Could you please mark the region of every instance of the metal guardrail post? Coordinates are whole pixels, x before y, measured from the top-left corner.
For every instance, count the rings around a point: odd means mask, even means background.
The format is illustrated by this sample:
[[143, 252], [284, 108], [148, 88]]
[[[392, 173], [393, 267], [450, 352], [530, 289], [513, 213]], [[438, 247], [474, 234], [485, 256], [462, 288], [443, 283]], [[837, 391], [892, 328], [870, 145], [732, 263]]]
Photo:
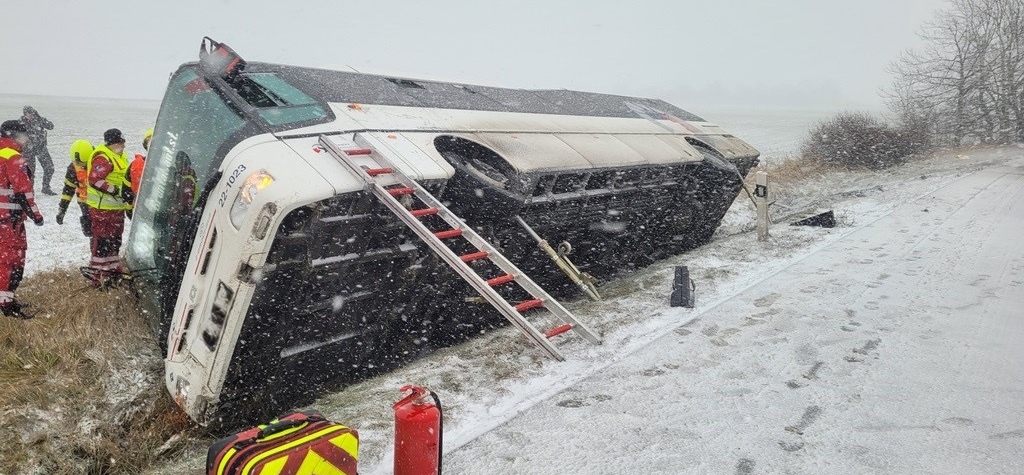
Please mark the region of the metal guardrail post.
[[767, 173], [763, 171], [758, 171], [755, 175], [755, 185], [754, 196], [757, 212], [757, 218], [758, 240], [763, 241], [767, 240], [769, 236], [769, 217], [768, 180]]

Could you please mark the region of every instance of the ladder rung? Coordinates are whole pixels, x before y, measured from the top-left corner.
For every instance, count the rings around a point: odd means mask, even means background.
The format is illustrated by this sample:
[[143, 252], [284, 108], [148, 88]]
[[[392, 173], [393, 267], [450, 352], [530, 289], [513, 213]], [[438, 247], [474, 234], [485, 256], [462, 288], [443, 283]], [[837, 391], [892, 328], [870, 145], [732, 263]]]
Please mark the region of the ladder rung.
[[460, 259], [464, 262], [469, 262], [485, 258], [489, 255], [487, 251], [478, 251], [480, 252], [471, 253], [460, 256]]
[[372, 152], [372, 150], [368, 148], [364, 148], [362, 149], [353, 149], [345, 150], [346, 155], [370, 155]]
[[453, 237], [461, 236], [464, 232], [460, 229], [452, 229], [448, 230], [434, 233], [435, 237], [439, 239], [445, 239]]
[[388, 189], [387, 192], [393, 196], [397, 196], [413, 194], [416, 191], [412, 188], [408, 187], [398, 188]]
[[430, 207], [428, 208], [419, 209], [411, 211], [411, 214], [416, 217], [421, 217], [430, 215], [434, 215], [438, 214], [439, 210], [435, 207]]
[[572, 324], [564, 324], [550, 329], [545, 332], [545, 335], [548, 339], [566, 332], [572, 329]]
[[543, 305], [543, 301], [540, 299], [531, 299], [533, 300], [524, 301], [514, 306], [514, 307], [518, 312], [522, 312], [530, 309], [539, 307]]
[[393, 168], [387, 167], [383, 167], [381, 168], [377, 168], [367, 169], [366, 172], [369, 176], [373, 177], [384, 174], [390, 174], [394, 172]]
[[511, 274], [506, 274], [501, 276], [489, 279], [485, 282], [492, 287], [499, 285], [515, 280], [515, 276]]

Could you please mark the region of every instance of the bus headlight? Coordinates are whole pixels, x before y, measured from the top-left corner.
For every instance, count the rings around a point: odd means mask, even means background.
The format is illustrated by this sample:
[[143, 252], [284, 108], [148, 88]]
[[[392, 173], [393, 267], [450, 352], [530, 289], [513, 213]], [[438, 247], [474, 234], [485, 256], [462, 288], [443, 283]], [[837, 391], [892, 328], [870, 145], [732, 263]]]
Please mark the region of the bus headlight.
[[181, 376], [178, 376], [175, 386], [175, 393], [174, 400], [181, 408], [185, 409], [190, 387], [188, 380]]
[[230, 221], [236, 229], [240, 227], [241, 223], [258, 193], [263, 189], [273, 183], [274, 179], [271, 175], [264, 170], [260, 170], [248, 176], [240, 188], [233, 204], [230, 210]]

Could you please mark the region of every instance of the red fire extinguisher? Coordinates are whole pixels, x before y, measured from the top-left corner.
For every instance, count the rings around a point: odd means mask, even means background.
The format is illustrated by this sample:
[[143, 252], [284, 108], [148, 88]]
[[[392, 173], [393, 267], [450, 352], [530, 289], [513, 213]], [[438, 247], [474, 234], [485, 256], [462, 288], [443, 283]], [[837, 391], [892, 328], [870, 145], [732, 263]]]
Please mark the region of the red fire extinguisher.
[[412, 385], [401, 386], [401, 392], [411, 391], [409, 394], [394, 404], [395, 420], [395, 442], [394, 475], [440, 475], [442, 443], [442, 411], [439, 399], [435, 393], [424, 388]]

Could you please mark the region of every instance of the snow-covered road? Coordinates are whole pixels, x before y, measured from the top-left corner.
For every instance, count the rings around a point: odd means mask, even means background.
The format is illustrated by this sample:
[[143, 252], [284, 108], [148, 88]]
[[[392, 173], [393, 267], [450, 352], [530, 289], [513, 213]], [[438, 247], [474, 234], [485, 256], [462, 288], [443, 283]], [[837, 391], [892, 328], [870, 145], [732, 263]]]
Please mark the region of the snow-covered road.
[[661, 473], [1024, 473], [1024, 182], [1024, 167], [1001, 166], [969, 174], [835, 241], [719, 305], [622, 360], [603, 369], [445, 456], [446, 473], [472, 474]]

